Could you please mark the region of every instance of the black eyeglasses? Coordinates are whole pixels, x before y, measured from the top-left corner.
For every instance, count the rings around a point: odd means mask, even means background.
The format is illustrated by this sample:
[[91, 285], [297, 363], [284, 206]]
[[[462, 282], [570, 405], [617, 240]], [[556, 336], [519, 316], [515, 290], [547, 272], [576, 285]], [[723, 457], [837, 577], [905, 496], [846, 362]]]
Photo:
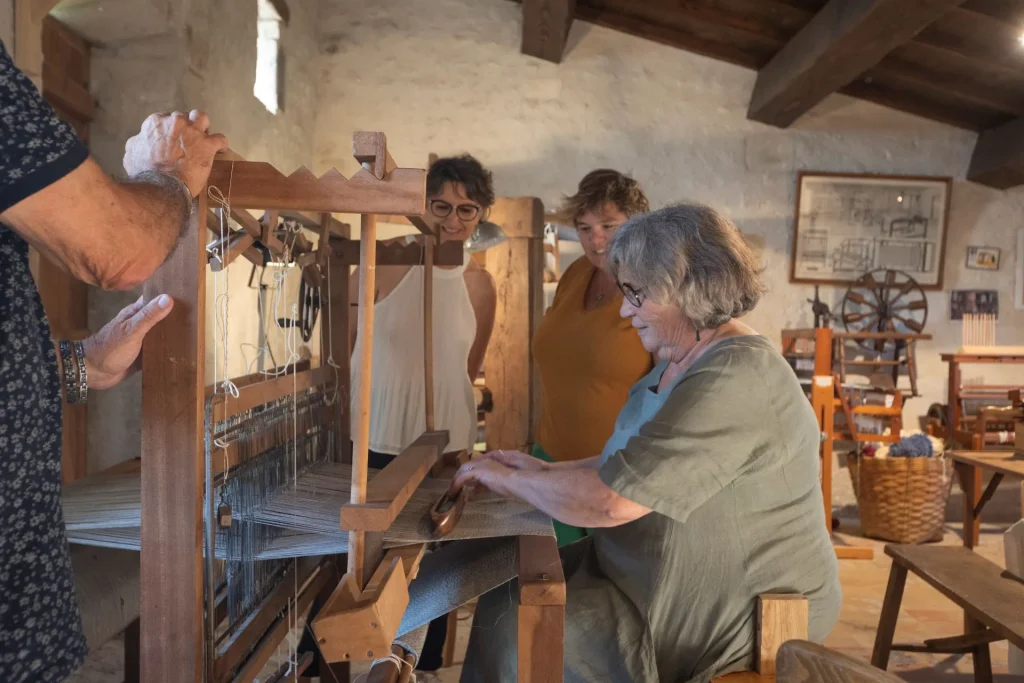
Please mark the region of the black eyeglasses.
[[616, 282], [618, 287], [630, 304], [637, 308], [641, 307], [645, 298], [641, 290], [635, 288], [629, 284]]
[[481, 207], [474, 204], [460, 204], [454, 207], [452, 204], [440, 199], [435, 199], [430, 201], [429, 207], [432, 214], [439, 218], [445, 218], [449, 216], [454, 208], [456, 215], [459, 220], [466, 222], [472, 221], [481, 212]]

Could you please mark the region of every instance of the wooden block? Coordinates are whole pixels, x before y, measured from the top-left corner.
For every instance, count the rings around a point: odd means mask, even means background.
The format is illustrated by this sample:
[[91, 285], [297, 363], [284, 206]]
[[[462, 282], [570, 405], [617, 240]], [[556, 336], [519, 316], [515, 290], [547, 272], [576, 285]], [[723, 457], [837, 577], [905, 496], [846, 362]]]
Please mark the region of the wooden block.
[[564, 672], [564, 643], [565, 623], [564, 606], [530, 605], [520, 605], [518, 613], [518, 636], [517, 658], [519, 683], [562, 683]]
[[425, 432], [367, 483], [365, 502], [344, 504], [341, 510], [341, 529], [351, 531], [384, 531], [388, 529], [420, 483], [440, 456], [448, 442], [448, 431]]
[[521, 605], [564, 605], [566, 601], [566, 591], [564, 574], [555, 537], [529, 536], [520, 536], [518, 540], [518, 568], [519, 600]]
[[369, 169], [378, 180], [382, 179], [397, 167], [387, 149], [386, 136], [380, 132], [357, 131], [353, 135], [353, 155], [361, 165], [369, 165]]
[[1014, 434], [1015, 444], [1015, 450], [1018, 452], [1024, 452], [1024, 422], [1019, 422], [1015, 422], [1015, 430]]
[[806, 640], [808, 635], [809, 611], [807, 598], [801, 595], [773, 594], [761, 594], [757, 601], [757, 622], [756, 661], [758, 673], [768, 676], [775, 676], [776, 660], [779, 647], [789, 640]]
[[867, 547], [839, 546], [835, 546], [835, 552], [838, 559], [865, 560], [871, 560], [874, 556], [873, 548]]
[[400, 555], [389, 552], [373, 574], [365, 590], [358, 592], [355, 578], [351, 572], [346, 574], [311, 625], [320, 650], [327, 662], [367, 660], [386, 656], [396, 635], [409, 599], [403, 559]]

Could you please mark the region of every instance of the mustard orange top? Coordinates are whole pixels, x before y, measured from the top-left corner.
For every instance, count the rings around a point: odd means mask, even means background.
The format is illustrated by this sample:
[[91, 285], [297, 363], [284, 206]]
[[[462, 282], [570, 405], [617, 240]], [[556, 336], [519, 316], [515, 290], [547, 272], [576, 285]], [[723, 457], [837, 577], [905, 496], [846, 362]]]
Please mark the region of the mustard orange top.
[[652, 362], [630, 322], [618, 316], [623, 297], [620, 292], [592, 310], [584, 310], [584, 297], [595, 268], [584, 255], [570, 265], [559, 281], [553, 303], [537, 328], [532, 346], [541, 382], [541, 399], [538, 444], [556, 461], [577, 460], [599, 455], [614, 429], [615, 421], [628, 396], [629, 389], [650, 371]]

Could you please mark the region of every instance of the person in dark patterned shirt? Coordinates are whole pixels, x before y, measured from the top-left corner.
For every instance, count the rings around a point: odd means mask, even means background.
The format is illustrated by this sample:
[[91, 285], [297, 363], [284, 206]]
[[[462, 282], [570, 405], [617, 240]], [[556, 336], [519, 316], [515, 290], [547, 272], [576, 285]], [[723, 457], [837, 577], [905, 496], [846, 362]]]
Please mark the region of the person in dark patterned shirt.
[[[129, 179], [115, 183], [88, 155], [70, 127], [58, 119], [28, 79], [14, 65], [0, 41], [0, 681], [7, 683], [47, 683], [64, 680], [84, 659], [86, 652], [60, 504], [62, 398], [63, 382], [47, 320], [27, 262], [29, 245], [82, 281], [108, 289], [130, 289], [147, 279], [172, 251], [193, 209], [192, 199], [205, 185], [215, 154], [228, 145], [223, 136], [208, 134], [209, 121], [204, 113], [153, 115], [127, 144], [124, 165]], [[88, 389], [103, 389], [118, 383], [132, 371], [145, 333], [168, 314], [174, 301], [164, 294], [147, 303], [140, 299], [83, 344]]]

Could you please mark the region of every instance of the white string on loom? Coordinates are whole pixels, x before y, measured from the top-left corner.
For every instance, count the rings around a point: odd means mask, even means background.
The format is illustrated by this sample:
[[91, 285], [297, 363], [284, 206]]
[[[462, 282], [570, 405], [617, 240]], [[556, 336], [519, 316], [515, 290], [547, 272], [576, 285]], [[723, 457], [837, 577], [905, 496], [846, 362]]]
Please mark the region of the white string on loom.
[[[405, 663], [403, 659], [393, 653], [389, 653], [387, 657], [379, 659], [375, 659], [372, 663], [370, 668], [379, 664], [389, 662], [395, 665], [400, 674]], [[364, 683], [367, 679], [370, 672], [369, 670], [360, 674], [353, 679], [353, 683]], [[417, 679], [415, 672], [411, 674], [409, 679], [410, 683], [416, 683]]]

